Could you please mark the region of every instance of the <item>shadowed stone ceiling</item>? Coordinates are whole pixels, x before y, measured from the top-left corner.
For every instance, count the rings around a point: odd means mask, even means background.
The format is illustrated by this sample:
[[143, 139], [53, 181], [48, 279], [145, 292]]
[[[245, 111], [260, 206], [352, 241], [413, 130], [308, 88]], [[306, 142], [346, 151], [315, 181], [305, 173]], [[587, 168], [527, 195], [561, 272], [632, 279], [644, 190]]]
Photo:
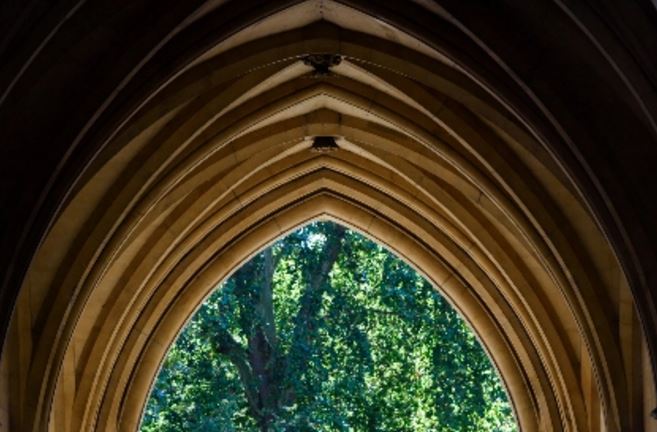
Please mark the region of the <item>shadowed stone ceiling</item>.
[[[522, 430], [657, 430], [648, 413], [654, 408], [655, 276], [654, 178], [657, 68], [648, 53], [656, 44], [655, 12], [648, 3], [506, 3], [322, 1], [248, 2], [86, 2], [51, 5], [36, 1], [19, 8], [1, 47], [8, 60], [0, 70], [5, 89], [0, 104], [0, 124], [6, 136], [2, 160], [3, 222], [3, 323], [11, 322], [3, 345], [0, 429], [10, 425], [12, 430], [135, 430], [159, 364], [178, 331], [209, 291], [259, 249], [302, 224], [323, 217], [341, 222], [388, 246], [430, 279], [467, 318], [501, 373]], [[319, 75], [303, 59], [310, 54], [340, 55], [340, 63]], [[334, 136], [339, 149], [328, 154], [309, 151], [315, 136]]]

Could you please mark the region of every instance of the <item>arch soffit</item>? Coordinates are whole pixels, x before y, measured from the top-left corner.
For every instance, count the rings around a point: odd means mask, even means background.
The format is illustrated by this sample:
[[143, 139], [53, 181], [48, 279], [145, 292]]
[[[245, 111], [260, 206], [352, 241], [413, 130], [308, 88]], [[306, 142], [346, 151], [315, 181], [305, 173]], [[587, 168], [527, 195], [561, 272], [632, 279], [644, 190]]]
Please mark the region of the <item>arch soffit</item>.
[[[196, 205], [189, 201], [181, 205], [181, 209], [187, 209], [189, 214], [193, 217], [198, 219], [199, 217], [200, 209], [208, 208], [209, 204], [210, 204], [207, 200], [198, 205]], [[170, 222], [163, 221], [161, 217], [155, 215], [162, 214], [157, 211], [149, 212], [152, 216], [150, 222], [151, 225], [159, 226], [162, 225], [167, 227], [166, 231], [177, 231], [173, 220], [169, 221]], [[259, 148], [255, 148], [250, 152], [254, 155], [259, 155], [266, 160], [272, 155], [267, 153], [266, 152], [267, 147], [271, 145], [271, 141], [264, 140], [260, 143]], [[243, 194], [232, 194], [228, 191], [225, 190], [223, 185], [215, 183], [214, 181], [205, 182], [214, 185], [215, 194], [221, 192], [225, 198], [227, 195], [230, 200], [234, 201], [237, 196], [241, 197]], [[155, 255], [160, 254], [161, 248], [155, 246], [152, 242], [148, 242], [143, 245], [141, 239], [134, 242], [148, 250], [155, 251]], [[110, 285], [115, 287], [120, 286], [126, 288], [125, 283], [116, 284], [116, 279], [119, 275], [115, 277], [108, 277], [110, 271], [106, 270], [102, 271], [107, 279], [106, 283], [109, 283]], [[107, 318], [106, 325], [106, 332], [108, 334], [114, 330], [117, 320], [117, 316], [111, 316], [111, 318]], [[121, 297], [120, 293], [115, 307], [120, 311], [125, 310], [126, 303], [120, 301]], [[98, 343], [96, 347], [100, 347], [96, 350], [101, 352], [96, 355], [108, 355], [102, 350], [109, 344], [102, 343]], [[183, 225], [190, 223], [184, 219], [180, 213], [174, 212], [174, 220], [182, 220]], [[199, 199], [198, 193], [189, 195], [182, 194], [182, 197], [189, 198], [193, 200]], [[141, 258], [145, 266], [150, 266], [154, 264], [153, 259], [145, 259]], [[167, 241], [170, 241], [169, 236], [162, 237], [163, 232], [157, 231], [155, 237], [159, 238], [163, 238]], [[199, 235], [191, 235], [187, 238], [190, 238], [193, 245], [194, 239], [203, 238], [203, 234]], [[238, 209], [243, 204], [244, 198], [239, 198], [240, 203], [236, 203], [234, 209]], [[123, 260], [119, 260], [113, 264], [119, 268], [123, 265]], [[140, 230], [127, 230], [128, 238], [131, 233], [136, 233]], [[91, 361], [86, 363], [92, 365], [98, 365], [97, 361]], [[387, 163], [390, 166], [400, 165], [399, 163], [391, 162]], [[133, 288], [122, 290], [128, 293], [133, 292]], [[135, 213], [140, 216], [144, 216], [143, 210]], [[176, 204], [179, 202], [178, 198], [171, 201], [172, 204]], [[233, 157], [230, 153], [224, 156], [224, 159]], [[365, 164], [362, 160], [356, 163], [356, 166]], [[96, 316], [92, 309], [88, 312], [92, 316]], [[307, 144], [303, 146], [296, 145], [298, 149], [307, 147]], [[87, 402], [89, 400], [82, 396], [80, 400]], [[236, 171], [241, 171], [239, 166], [236, 168], [232, 168]], [[472, 245], [465, 245], [466, 248], [472, 249]], [[271, 139], [276, 140], [278, 137], [272, 135]], [[397, 173], [396, 178], [405, 178], [398, 174]], [[188, 190], [198, 190], [195, 186]], [[127, 279], [121, 281], [127, 283], [131, 281]], [[97, 382], [97, 380], [87, 380], [87, 382]], [[222, 175], [230, 178], [230, 174], [224, 174]], [[165, 210], [167, 206], [163, 206], [161, 210]], [[116, 244], [122, 245], [126, 243], [120, 242]], [[325, 123], [319, 126], [325, 128]], [[419, 178], [415, 176], [415, 181], [419, 180]], [[239, 183], [234, 184], [239, 188]], [[404, 177], [409, 178], [408, 173]], [[143, 233], [149, 233], [146, 229]], [[275, 148], [274, 151], [278, 151], [280, 150]], [[180, 169], [183, 173], [186, 170]], [[143, 224], [148, 225], [150, 224], [142, 222]], [[490, 267], [491, 271], [494, 267], [494, 266]], [[113, 296], [108, 295], [108, 299]], [[464, 271], [463, 267], [460, 271]], [[567, 380], [565, 382], [573, 382]], [[388, 173], [386, 177], [390, 176]], [[93, 339], [97, 342], [99, 340]], [[136, 283], [137, 279], [133, 282]], [[285, 154], [283, 151], [281, 154]], [[508, 268], [504, 270], [508, 271]], [[518, 272], [520, 275], [522, 272]], [[102, 304], [105, 302], [99, 302]], [[138, 311], [140, 308], [136, 308]], [[100, 380], [101, 383], [104, 380]], [[130, 284], [127, 285], [129, 288]], [[244, 171], [249, 171], [249, 169]]]
[[[491, 140], [501, 144], [503, 144], [502, 140], [501, 140], [489, 131], [484, 134], [480, 134], [482, 129], [481, 124], [475, 124], [480, 117], [477, 115], [471, 115], [469, 119], [470, 123], [466, 123], [462, 120], [469, 117], [463, 115], [466, 111], [471, 113], [469, 105], [468, 108], [464, 108], [460, 103], [464, 100], [471, 100], [471, 97], [463, 94], [455, 95], [453, 99], [449, 99], [449, 103], [445, 103], [448, 99], [442, 99], [442, 105], [438, 104], [441, 108], [440, 115], [435, 114], [433, 119], [426, 120], [429, 116], [426, 112], [422, 112], [414, 107], [410, 106], [402, 100], [401, 105], [398, 97], [396, 102], [400, 107], [400, 109], [395, 111], [394, 113], [386, 112], [385, 106], [384, 108], [374, 106], [375, 97], [363, 98], [364, 88], [357, 88], [359, 84], [349, 81], [345, 78], [344, 85], [325, 85], [327, 84], [313, 85], [316, 91], [315, 95], [322, 95], [323, 100], [326, 100], [327, 96], [332, 96], [335, 100], [340, 99], [347, 103], [361, 106], [366, 105], [365, 109], [361, 109], [361, 111], [366, 110], [367, 113], [377, 115], [388, 121], [384, 123], [380, 120], [377, 122], [378, 126], [373, 126], [370, 124], [372, 121], [372, 116], [369, 117], [365, 115], [355, 113], [351, 110], [345, 110], [343, 107], [342, 111], [347, 111], [351, 114], [356, 114], [353, 119], [354, 123], [360, 122], [359, 127], [353, 126], [353, 129], [360, 132], [362, 136], [356, 136], [356, 133], [349, 134], [344, 132], [350, 127], [349, 121], [345, 123], [343, 119], [348, 118], [343, 114], [338, 113], [337, 117], [341, 118], [340, 122], [336, 123], [335, 127], [331, 128], [324, 123], [317, 123], [314, 130], [309, 128], [307, 117], [302, 117], [298, 116], [287, 119], [282, 119], [278, 122], [274, 122], [270, 125], [256, 120], [251, 130], [241, 125], [242, 136], [234, 136], [227, 135], [229, 139], [225, 139], [221, 140], [219, 134], [214, 131], [210, 132], [210, 128], [203, 128], [204, 132], [199, 135], [195, 135], [197, 138], [196, 145], [204, 145], [207, 147], [208, 140], [215, 142], [230, 142], [234, 149], [236, 145], [237, 145], [240, 150], [246, 148], [236, 144], [242, 138], [244, 142], [253, 141], [254, 135], [263, 134], [271, 130], [266, 128], [271, 128], [281, 124], [286, 121], [290, 122], [301, 119], [299, 122], [301, 124], [306, 123], [305, 126], [301, 126], [302, 130], [304, 127], [306, 134], [297, 134], [296, 138], [289, 128], [287, 132], [291, 139], [299, 140], [304, 137], [313, 134], [307, 134], [307, 132], [320, 131], [327, 131], [336, 130], [343, 133], [337, 133], [337, 135], [343, 135], [347, 137], [345, 144], [348, 149], [349, 143], [351, 143], [350, 151], [359, 149], [360, 156], [367, 160], [376, 160], [379, 165], [383, 166], [388, 170], [394, 172], [394, 174], [404, 179], [408, 183], [418, 182], [430, 184], [434, 183], [434, 190], [422, 190], [422, 194], [425, 198], [429, 196], [436, 197], [436, 191], [441, 189], [435, 185], [442, 183], [450, 185], [448, 189], [450, 193], [442, 193], [447, 198], [455, 195], [455, 191], [462, 191], [469, 190], [473, 193], [479, 193], [480, 197], [479, 199], [490, 200], [489, 215], [485, 218], [490, 221], [491, 218], [490, 213], [497, 209], [497, 216], [499, 216], [500, 208], [506, 218], [502, 219], [509, 225], [504, 229], [509, 230], [515, 228], [517, 233], [518, 224], [527, 226], [525, 235], [519, 237], [524, 238], [524, 242], [528, 242], [535, 245], [527, 248], [531, 251], [528, 255], [536, 255], [543, 259], [548, 256], [550, 260], [554, 260], [554, 255], [558, 253], [563, 254], [565, 249], [567, 255], [568, 246], [570, 242], [564, 241], [556, 246], [552, 245], [545, 245], [545, 241], [546, 237], [545, 233], [541, 234], [536, 233], [536, 227], [557, 226], [558, 222], [550, 221], [550, 216], [554, 216], [555, 211], [550, 212], [546, 212], [547, 218], [537, 221], [527, 221], [527, 218], [537, 213], [532, 211], [540, 204], [541, 200], [526, 194], [522, 197], [514, 196], [509, 197], [509, 192], [516, 192], [523, 189], [518, 187], [517, 184], [513, 185], [500, 186], [499, 182], [504, 181], [509, 181], [508, 170], [499, 167], [505, 163], [504, 158], [498, 158], [498, 160], [492, 162], [497, 162], [501, 165], [491, 167], [491, 158], [479, 157], [472, 158], [470, 153], [464, 152], [469, 157], [463, 158], [466, 162], [456, 163], [455, 162], [458, 158], [459, 152], [454, 153], [451, 157], [442, 157], [436, 158], [436, 149], [435, 136], [444, 137], [448, 144], [442, 143], [443, 147], [445, 151], [450, 150], [450, 145], [454, 147], [459, 144], [468, 143], [468, 144], [473, 142], [472, 138], [477, 136], [477, 132], [470, 132], [470, 135], [466, 139], [461, 136], [474, 129], [479, 131], [480, 135], [485, 135], [480, 138], [481, 143], [490, 143]], [[179, 164], [179, 158], [170, 158], [171, 165], [164, 164], [159, 172], [156, 170], [149, 173], [148, 168], [143, 170], [145, 177], [143, 178], [136, 178], [131, 179], [135, 185], [142, 185], [142, 192], [133, 197], [132, 202], [136, 204], [137, 200], [135, 197], [139, 196], [141, 200], [144, 192], [149, 189], [151, 194], [153, 190], [158, 188], [156, 187], [143, 187], [145, 186], [155, 185], [159, 186], [167, 182], [165, 180], [160, 174], [164, 174], [171, 176], [171, 171], [167, 172], [168, 167], [175, 164]], [[436, 118], [444, 119], [445, 117], [449, 118], [450, 107], [455, 108], [457, 114], [453, 114], [451, 119], [456, 126], [452, 127], [452, 131], [447, 132], [443, 129], [439, 128], [434, 125], [433, 129], [429, 128], [427, 133], [427, 125], [431, 125], [431, 121], [435, 121]], [[569, 256], [556, 260], [561, 262], [555, 265], [553, 269], [548, 271], [553, 278], [555, 274], [563, 273], [563, 263], [566, 262], [570, 265], [578, 256], [575, 252], [571, 252]], [[109, 250], [119, 250], [124, 246], [122, 242], [132, 234], [129, 230], [113, 239], [114, 245], [110, 242]], [[572, 281], [570, 275], [563, 275], [556, 278], [562, 280], [557, 285], [559, 286], [559, 290], [566, 290]], [[404, 156], [400, 154], [405, 152], [394, 151], [394, 146], [396, 143], [399, 147], [399, 142], [405, 142], [401, 145], [404, 149], [413, 147], [411, 143], [415, 144], [415, 150], [413, 153], [409, 152]], [[574, 292], [580, 292], [582, 288], [581, 286], [586, 284], [581, 281], [588, 279], [580, 276], [587, 273], [583, 270], [578, 277], [576, 274], [577, 284], [577, 288]], [[189, 195], [182, 193], [178, 199], [171, 199], [170, 207], [176, 208], [174, 204], [182, 202], [187, 199]], [[435, 159], [442, 159], [442, 161], [434, 162], [435, 166], [427, 165], [431, 160], [427, 158], [427, 148], [434, 152], [428, 154]], [[98, 248], [98, 242], [101, 238], [93, 238], [91, 242], [94, 246], [89, 246], [88, 253], [93, 253], [93, 249]], [[401, 174], [399, 169], [395, 171], [393, 168], [400, 165], [400, 162], [405, 162], [408, 166], [406, 171]], [[55, 308], [51, 316], [52, 316], [51, 320], [55, 322], [62, 317], [59, 310]], [[132, 204], [118, 200], [117, 207], [126, 209], [130, 208]], [[182, 113], [185, 109], [194, 106], [194, 101], [186, 102], [187, 105], [178, 112]], [[455, 204], [462, 204], [458, 201], [463, 201], [463, 197], [461, 196], [456, 199], [451, 199], [457, 208], [459, 206]], [[293, 106], [299, 106], [298, 100], [302, 98], [297, 97], [296, 102], [293, 97], [290, 101]], [[263, 110], [262, 106], [256, 103], [254, 106], [256, 112], [262, 112]], [[425, 80], [432, 83], [439, 82], [443, 79], [441, 78], [435, 81], [433, 76]], [[589, 339], [588, 344], [589, 343], [595, 344], [595, 341], [591, 341], [590, 339], [596, 339], [590, 334], [585, 336], [585, 339]], [[163, 145], [161, 141], [157, 139], [150, 139], [151, 143], [157, 143], [157, 146]], [[102, 226], [98, 232], [100, 233], [108, 231], [107, 226]], [[249, 115], [247, 118], [253, 123], [257, 116], [253, 115]], [[167, 146], [165, 145], [161, 147], [161, 154], [166, 154]], [[573, 412], [577, 414], [581, 414], [581, 407], [579, 408], [575, 407]], [[614, 340], [604, 339], [608, 337], [603, 335], [602, 340], [607, 343], [613, 342]], [[215, 124], [223, 119], [225, 121], [227, 117], [224, 116], [219, 118], [215, 119]], [[594, 359], [598, 366], [604, 365], [605, 362]], [[388, 96], [383, 92], [379, 92], [383, 101]], [[104, 277], [105, 270], [101, 270], [97, 277]], [[181, 116], [181, 121], [189, 121], [190, 116], [185, 117]], [[387, 138], [388, 146], [386, 149], [385, 145], [381, 150], [381, 143], [385, 143]], [[169, 140], [172, 144], [176, 142], [180, 144], [180, 140], [176, 141], [178, 138]], [[421, 174], [413, 176], [409, 173], [415, 169], [417, 173]], [[160, 215], [159, 219], [154, 219], [155, 222], [164, 220], [163, 215]], [[297, 93], [290, 93], [293, 95], [302, 96], [297, 87]], [[488, 165], [482, 167], [482, 160], [488, 161]], [[481, 242], [481, 236], [474, 236], [473, 238]], [[483, 148], [479, 145], [478, 145], [473, 146], [479, 151]], [[184, 132], [179, 136], [189, 136], [189, 132]], [[187, 178], [190, 176], [174, 176], [174, 178]], [[369, 72], [376, 71], [377, 68], [370, 67]], [[147, 182], [144, 182], [144, 178], [150, 178], [151, 183]], [[576, 363], [578, 359], [571, 359], [568, 360], [573, 363]], [[285, 129], [281, 129], [281, 136], [285, 135]], [[240, 104], [238, 108], [244, 109], [245, 104]], [[507, 272], [509, 267], [505, 267], [499, 264], [499, 267], [504, 268]], [[231, 154], [232, 157], [237, 159], [240, 157], [233, 154]], [[465, 216], [468, 212], [464, 210], [460, 210]], [[49, 359], [53, 359], [52, 355], [44, 356]], [[604, 375], [610, 372], [597, 371]], [[431, 105], [424, 103], [420, 105], [424, 107]], [[258, 148], [261, 150], [267, 146], [262, 145]], [[517, 182], [522, 181], [522, 176], [519, 176]], [[488, 175], [480, 175], [481, 171], [485, 172]], [[163, 132], [160, 136], [165, 136], [168, 132]], [[233, 96], [239, 95], [239, 91], [236, 91]], [[301, 149], [301, 144], [298, 144], [297, 150]], [[536, 252], [537, 249], [542, 250], [541, 254]], [[414, 80], [412, 85], [416, 86], [418, 85]], [[231, 71], [222, 67], [218, 69]], [[290, 83], [292, 87], [299, 84]], [[332, 107], [340, 111], [342, 110], [338, 107]], [[379, 128], [378, 135], [374, 131]], [[114, 240], [117, 238], [123, 238], [124, 240]], [[494, 173], [498, 173], [498, 178], [495, 177]], [[226, 81], [217, 81], [220, 83], [226, 83]], [[229, 109], [226, 114], [229, 115], [231, 111]], [[581, 316], [581, 310], [576, 315]], [[575, 402], [575, 405], [583, 403], [581, 402]], [[211, 109], [207, 112], [211, 113], [214, 109]], [[470, 218], [476, 222], [477, 218]], [[562, 231], [557, 229], [556, 232], [561, 233]], [[545, 266], [545, 262], [538, 264]], [[373, 87], [369, 85], [368, 89], [372, 89]], [[406, 109], [405, 114], [401, 108]], [[612, 387], [622, 389], [622, 385], [619, 387]], [[368, 63], [365, 63], [365, 68], [367, 68]], [[113, 261], [114, 257], [108, 261], [109, 262]], [[439, 174], [445, 172], [444, 176]], [[473, 178], [479, 180], [474, 182]], [[172, 182], [175, 183], [180, 181], [178, 180]], [[570, 269], [568, 270], [574, 272], [575, 270]], [[279, 105], [279, 109], [284, 105]], [[390, 139], [392, 135], [395, 139]], [[396, 152], [397, 160], [394, 156]], [[431, 179], [432, 181], [424, 180], [426, 179]], [[535, 246], [540, 243], [540, 247]], [[606, 357], [605, 361], [610, 361]], [[432, 203], [435, 207], [436, 202]], [[584, 310], [589, 311], [588, 307]], [[341, 45], [342, 48], [347, 45]], [[279, 85], [275, 88], [281, 88]], [[189, 142], [193, 142], [193, 140], [188, 140]], [[299, 143], [303, 143], [303, 141], [298, 141]], [[466, 248], [472, 248], [471, 245]], [[563, 370], [568, 370], [568, 368], [564, 368]], [[111, 205], [109, 210], [112, 211]], [[422, 76], [421, 72], [418, 76]], [[341, 89], [343, 93], [339, 93]], [[463, 148], [459, 149], [463, 152]], [[170, 152], [168, 156], [172, 156]], [[198, 163], [198, 159], [196, 159], [196, 163]], [[476, 177], [478, 173], [480, 177]], [[512, 222], [508, 222], [509, 218]], [[473, 242], [472, 238], [469, 242]], [[550, 252], [546, 252], [546, 250], [550, 250]], [[565, 357], [569, 357], [568, 353]], [[573, 394], [577, 394], [576, 390]], [[321, 47], [321, 44], [316, 45]], [[457, 99], [461, 102], [456, 102]], [[430, 109], [428, 114], [431, 114]], [[125, 212], [126, 216], [129, 213]], [[440, 179], [439, 182], [436, 177]], [[550, 232], [552, 236], [554, 233]], [[401, 64], [405, 64], [403, 61]], [[233, 121], [231, 124], [235, 124]], [[179, 157], [181, 155], [175, 155]], [[426, 159], [428, 162], [424, 162]], [[497, 228], [501, 230], [503, 228]], [[520, 270], [518, 273], [522, 273]], [[613, 376], [611, 380], [613, 382]], [[568, 383], [562, 383], [563, 385]], [[451, 218], [453, 221], [454, 217]]]
[[[110, 382], [119, 389], [135, 376], [138, 380], [127, 394], [136, 397], [121, 406], [122, 397], [115, 393], [106, 418], [126, 418], [117, 413], [120, 409], [135, 410], [130, 424], [142, 413], [133, 403], [143, 403], [160, 359], [168, 343], [161, 342], [171, 335], [172, 339], [198, 303], [215, 283], [208, 285], [210, 279], [225, 277], [259, 248], [302, 223], [320, 216], [332, 215], [344, 224], [358, 229], [378, 240], [384, 238], [388, 246], [419, 267], [426, 268], [432, 275], [431, 279], [458, 305], [466, 309], [466, 316], [472, 316], [475, 310], [482, 314], [482, 303], [472, 289], [465, 289], [464, 277], [472, 280], [489, 297], [498, 296], [495, 308], [508, 309], [508, 305], [496, 294], [491, 282], [471, 263], [459, 263], [458, 259], [469, 260], [462, 250], [445, 248], [444, 244], [416, 230], [435, 246], [443, 249], [445, 257], [438, 259], [434, 253], [425, 254], [429, 247], [401, 232], [392, 233], [388, 231], [392, 224], [379, 213], [371, 213], [370, 205], [377, 205], [382, 212], [386, 205], [373, 202], [369, 187], [342, 176], [337, 176], [323, 168], [318, 171], [286, 184], [281, 190], [256, 200], [223, 222], [222, 226], [232, 226], [227, 232], [215, 230], [204, 236], [208, 243], [187, 253], [188, 260], [178, 262], [175, 268], [157, 271], [166, 279], [157, 284], [152, 281], [147, 282], [152, 292], [146, 312], [141, 315], [135, 327], [139, 329], [127, 338], [122, 356], [137, 355], [146, 366], [137, 372], [127, 369], [115, 368]], [[537, 390], [534, 386], [541, 387], [541, 381], [535, 377], [542, 372], [524, 372], [514, 377], [514, 391], [520, 396], [523, 424], [535, 424], [535, 411], [556, 410], [555, 401], [544, 401], [546, 389]], [[516, 371], [520, 362], [530, 371], [534, 371], [540, 360], [535, 353], [510, 354], [512, 344], [482, 315], [482, 322], [475, 324], [475, 328], [499, 343], [493, 356], [500, 355], [499, 362]], [[414, 217], [412, 213], [400, 214], [388, 209], [386, 217], [395, 217], [405, 222]], [[512, 331], [514, 342], [526, 337], [520, 324], [516, 322]], [[153, 345], [145, 346], [139, 332], [153, 332]], [[408, 254], [412, 243], [426, 252], [423, 257]], [[441, 234], [425, 222], [422, 226], [441, 238]], [[527, 408], [527, 404], [542, 404], [541, 410]], [[460, 267], [458, 274], [452, 270], [452, 264]], [[379, 193], [381, 199], [386, 199], [385, 194]], [[212, 231], [213, 225], [204, 228]], [[143, 380], [149, 374], [150, 379]]]

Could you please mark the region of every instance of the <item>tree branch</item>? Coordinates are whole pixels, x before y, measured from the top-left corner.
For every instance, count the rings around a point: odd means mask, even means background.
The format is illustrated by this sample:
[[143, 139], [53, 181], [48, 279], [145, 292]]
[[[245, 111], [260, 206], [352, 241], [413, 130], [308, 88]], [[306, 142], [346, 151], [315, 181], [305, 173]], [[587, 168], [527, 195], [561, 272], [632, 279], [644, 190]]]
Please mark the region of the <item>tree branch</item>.
[[273, 277], [276, 265], [271, 246], [263, 252], [264, 257], [263, 276], [263, 283], [260, 289], [259, 310], [263, 325], [263, 332], [271, 348], [275, 349], [277, 345], [277, 340], [273, 301]]
[[336, 225], [333, 232], [329, 234], [321, 252], [322, 260], [312, 274], [309, 282], [302, 296], [300, 308], [295, 318], [294, 337], [296, 341], [303, 340], [303, 344], [297, 346], [293, 355], [304, 365], [308, 363], [308, 357], [311, 352], [307, 349], [313, 335], [313, 330], [310, 319], [314, 318], [319, 311], [321, 306], [321, 296], [330, 272], [339, 255], [344, 237], [345, 230], [342, 226]]
[[308, 321], [312, 312], [312, 300], [323, 287], [334, 264], [338, 257], [340, 251], [345, 230], [342, 226], [336, 225], [334, 233], [328, 237], [321, 253], [323, 258], [320, 264], [312, 276], [310, 282], [301, 299], [301, 307], [296, 319], [297, 325], [303, 325]]
[[226, 329], [221, 328], [217, 328], [210, 331], [209, 337], [212, 344], [216, 351], [227, 358], [238, 370], [238, 374], [246, 395], [250, 410], [255, 418], [260, 417], [259, 397], [257, 387], [257, 382], [249, 363], [247, 351], [233, 337]]

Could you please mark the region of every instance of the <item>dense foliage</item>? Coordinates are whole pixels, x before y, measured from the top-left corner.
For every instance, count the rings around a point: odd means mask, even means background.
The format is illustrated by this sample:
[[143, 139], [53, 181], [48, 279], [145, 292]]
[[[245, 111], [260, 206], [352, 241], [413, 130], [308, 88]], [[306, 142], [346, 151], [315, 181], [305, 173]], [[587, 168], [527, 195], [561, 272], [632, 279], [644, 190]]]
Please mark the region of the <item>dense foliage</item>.
[[144, 415], [141, 432], [184, 431], [516, 431], [515, 422], [501, 382], [475, 336], [448, 303], [412, 268], [375, 243], [332, 222], [313, 223], [291, 234], [251, 259], [208, 298], [171, 348], [155, 384]]

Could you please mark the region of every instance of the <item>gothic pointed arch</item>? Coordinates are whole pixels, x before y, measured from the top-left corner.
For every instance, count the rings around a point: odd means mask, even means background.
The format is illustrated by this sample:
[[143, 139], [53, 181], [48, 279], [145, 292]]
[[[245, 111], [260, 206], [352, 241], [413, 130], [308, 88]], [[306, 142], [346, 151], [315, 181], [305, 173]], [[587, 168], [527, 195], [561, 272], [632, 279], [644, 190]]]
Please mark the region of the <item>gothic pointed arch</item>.
[[[617, 42], [599, 45], [601, 34], [589, 9], [542, 1], [534, 8], [514, 1], [495, 9], [483, 2], [467, 9], [462, 2], [396, 2], [311, 0], [252, 2], [187, 2], [155, 15], [153, 27], [115, 60], [112, 70], [88, 69], [97, 40], [124, 40], [107, 29], [145, 17], [152, 4], [144, 0], [107, 17], [86, 3], [62, 18], [48, 45], [17, 74], [7, 93], [26, 91], [18, 106], [32, 106], [66, 69], [90, 83], [70, 97], [81, 102], [69, 115], [34, 109], [35, 125], [68, 119], [34, 167], [42, 167], [68, 142], [38, 210], [28, 222], [40, 229], [16, 239], [19, 248], [7, 267], [5, 286], [17, 286], [16, 301], [2, 357], [14, 398], [7, 404], [10, 424], [25, 431], [135, 431], [151, 384], [169, 344], [209, 290], [263, 246], [310, 220], [329, 217], [373, 237], [413, 264], [445, 294], [470, 322], [502, 375], [522, 431], [626, 431], [649, 427], [648, 407], [655, 399], [653, 369], [656, 316], [649, 272], [655, 249], [645, 246], [643, 226], [622, 190], [637, 190], [638, 174], [611, 176], [615, 149], [606, 144], [621, 137], [634, 145], [656, 138], [656, 98], [641, 70], [624, 55], [611, 56]], [[37, 65], [48, 64], [50, 50], [69, 42], [72, 62], [48, 69], [29, 92], [23, 87]], [[576, 73], [562, 78], [563, 89], [556, 91], [554, 58], [568, 62], [582, 53], [576, 68], [591, 81]], [[550, 39], [541, 30], [541, 10], [547, 22], [563, 24], [564, 35]], [[338, 150], [324, 153], [312, 150], [315, 137], [333, 137]], [[502, 25], [519, 17], [528, 42]], [[29, 130], [7, 129], [29, 140], [49, 128]], [[582, 99], [607, 87], [594, 109]], [[570, 35], [576, 46], [557, 51]], [[90, 20], [87, 26], [73, 27], [83, 16]], [[75, 44], [69, 39], [76, 34], [86, 35]]]

